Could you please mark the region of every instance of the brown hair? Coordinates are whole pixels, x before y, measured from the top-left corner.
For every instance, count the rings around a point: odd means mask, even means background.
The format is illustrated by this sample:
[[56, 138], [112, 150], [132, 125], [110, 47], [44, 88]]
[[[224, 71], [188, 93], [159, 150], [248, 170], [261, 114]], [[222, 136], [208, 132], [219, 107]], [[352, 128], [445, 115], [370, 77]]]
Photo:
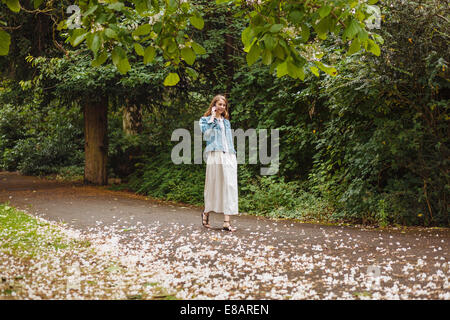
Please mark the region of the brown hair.
[[211, 115], [212, 111], [212, 107], [214, 107], [215, 103], [219, 100], [224, 100], [226, 106], [223, 116], [225, 119], [229, 119], [229, 104], [227, 99], [222, 95], [216, 95], [212, 100], [208, 109], [204, 114], [203, 116], [207, 116]]

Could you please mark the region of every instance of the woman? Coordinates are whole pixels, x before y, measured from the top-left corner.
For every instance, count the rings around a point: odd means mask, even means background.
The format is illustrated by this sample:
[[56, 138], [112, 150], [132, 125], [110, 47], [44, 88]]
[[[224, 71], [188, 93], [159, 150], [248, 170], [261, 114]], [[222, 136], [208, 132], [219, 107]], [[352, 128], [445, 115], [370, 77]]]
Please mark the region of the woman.
[[204, 193], [204, 197], [205, 207], [202, 213], [202, 223], [204, 227], [210, 228], [209, 221], [209, 213], [212, 211], [219, 213], [224, 213], [224, 221], [223, 230], [233, 232], [237, 229], [231, 226], [230, 220], [230, 216], [238, 214], [237, 162], [235, 149], [234, 149], [228, 110], [228, 101], [223, 95], [218, 95], [213, 98], [208, 109], [200, 119], [199, 124], [202, 132], [205, 136], [207, 142], [205, 150], [206, 156], [206, 173]]

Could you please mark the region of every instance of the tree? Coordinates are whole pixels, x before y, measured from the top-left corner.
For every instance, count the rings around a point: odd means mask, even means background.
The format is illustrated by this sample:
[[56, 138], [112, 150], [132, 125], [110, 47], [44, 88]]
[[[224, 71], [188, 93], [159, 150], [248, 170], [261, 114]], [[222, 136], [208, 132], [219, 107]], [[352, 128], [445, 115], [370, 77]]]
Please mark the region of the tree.
[[[315, 74], [320, 70], [332, 75], [336, 73], [336, 69], [321, 62], [322, 53], [319, 44], [331, 32], [342, 37], [343, 43], [351, 42], [348, 49], [349, 54], [357, 52], [363, 49], [377, 55], [381, 54], [378, 44], [382, 42], [381, 37], [375, 33], [368, 31], [365, 24], [379, 17], [379, 8], [373, 5], [379, 0], [358, 1], [354, 0], [340, 0], [331, 1], [322, 0], [300, 1], [256, 0], [216, 0], [217, 4], [234, 6], [240, 9], [236, 16], [246, 16], [250, 25], [242, 32], [242, 42], [247, 53], [247, 61], [250, 66], [260, 58], [264, 64], [271, 66], [271, 72], [276, 68], [278, 77], [286, 75], [303, 80], [306, 67]], [[110, 59], [122, 74], [128, 72], [131, 67], [128, 57], [128, 52], [132, 47], [145, 63], [151, 63], [156, 54], [161, 54], [167, 62], [166, 66], [174, 65], [176, 70], [182, 59], [189, 65], [193, 65], [197, 55], [204, 53], [204, 48], [194, 41], [188, 32], [190, 25], [200, 30], [205, 26], [202, 16], [203, 5], [200, 1], [174, 0], [136, 0], [130, 1], [118, 0], [94, 1], [79, 0], [74, 15], [58, 24], [58, 30], [69, 29], [71, 45], [76, 46], [85, 41], [94, 55], [93, 64], [100, 65]], [[7, 54], [10, 41], [9, 33], [1, 29], [0, 38], [2, 43], [0, 54]], [[164, 85], [176, 85], [180, 79], [177, 72], [171, 72], [164, 81]], [[19, 0], [1, 0], [15, 13], [20, 10]], [[31, 0], [38, 8], [44, 0]], [[123, 20], [133, 20], [132, 24], [124, 24]], [[188, 73], [193, 74], [193, 70], [187, 69]]]
[[[67, 29], [68, 40], [74, 48], [84, 43], [93, 55], [91, 62], [92, 67], [98, 67], [110, 61], [122, 75], [131, 71], [133, 62], [130, 58], [134, 53], [141, 57], [144, 64], [153, 64], [157, 57], [162, 57], [166, 62], [163, 67], [171, 70], [163, 81], [165, 86], [173, 86], [179, 83], [182, 68], [193, 81], [197, 78], [198, 72], [192, 68], [198, 55], [206, 54], [205, 49], [193, 39], [194, 29], [201, 30], [205, 27], [202, 15], [206, 6], [203, 1], [169, 0], [137, 0], [129, 1], [117, 0], [93, 1], [80, 0], [75, 2], [78, 8], [72, 16], [65, 20], [57, 21], [57, 30], [64, 34]], [[359, 1], [353, 0], [337, 0], [332, 2], [323, 0], [299, 1], [269, 1], [215, 0], [218, 5], [234, 6], [235, 17], [245, 17], [249, 23], [240, 36], [249, 66], [255, 64], [259, 59], [280, 77], [287, 75], [295, 79], [304, 79], [307, 70], [318, 76], [320, 70], [331, 75], [336, 75], [336, 69], [320, 60], [323, 56], [320, 44], [331, 33], [342, 38], [342, 46], [351, 41], [348, 52], [350, 54], [363, 50], [379, 55], [380, 50], [377, 44], [383, 41], [377, 34], [367, 30], [365, 22], [373, 20], [377, 11], [376, 0]], [[104, 184], [108, 179], [102, 175], [106, 172], [106, 131], [105, 106], [101, 107], [97, 103], [107, 103], [107, 95], [96, 102], [84, 101], [86, 144], [86, 158], [85, 181]], [[5, 27], [0, 27], [0, 55], [8, 54], [11, 38]], [[22, 9], [19, 0], [0, 0], [14, 12], [18, 12]], [[30, 0], [36, 9], [45, 2], [42, 0]], [[96, 150], [93, 157], [89, 150]]]

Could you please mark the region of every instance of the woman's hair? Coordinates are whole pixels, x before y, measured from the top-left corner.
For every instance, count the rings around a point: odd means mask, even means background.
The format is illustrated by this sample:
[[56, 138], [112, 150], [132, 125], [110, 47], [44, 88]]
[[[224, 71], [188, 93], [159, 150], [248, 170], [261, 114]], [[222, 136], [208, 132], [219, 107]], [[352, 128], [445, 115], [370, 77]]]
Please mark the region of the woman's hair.
[[204, 114], [203, 116], [207, 116], [211, 115], [212, 111], [212, 109], [217, 101], [222, 100], [224, 100], [225, 104], [226, 105], [225, 110], [223, 113], [223, 115], [225, 119], [229, 119], [229, 104], [227, 99], [222, 95], [216, 95], [212, 100], [208, 109]]

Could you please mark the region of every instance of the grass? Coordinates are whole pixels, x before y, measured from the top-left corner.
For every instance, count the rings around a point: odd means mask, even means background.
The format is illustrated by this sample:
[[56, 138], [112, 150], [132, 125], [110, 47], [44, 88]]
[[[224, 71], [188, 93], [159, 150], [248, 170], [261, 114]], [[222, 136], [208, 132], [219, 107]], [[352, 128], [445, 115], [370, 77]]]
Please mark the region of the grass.
[[[176, 299], [174, 293], [170, 293], [156, 283], [145, 283], [144, 279], [117, 260], [114, 255], [96, 253], [96, 246], [83, 236], [78, 236], [65, 232], [69, 230], [63, 226], [34, 217], [13, 207], [8, 203], [0, 203], [0, 299], [128, 299], [132, 300], [151, 299]], [[68, 288], [68, 282], [73, 278], [73, 265], [78, 265], [80, 287], [76, 289]], [[139, 283], [143, 284], [136, 288]]]
[[49, 223], [42, 222], [6, 204], [0, 204], [0, 239], [6, 239], [0, 243], [0, 250], [13, 255], [19, 258], [33, 258], [45, 252], [61, 250], [77, 244], [72, 241], [67, 240], [57, 229], [52, 227]]

